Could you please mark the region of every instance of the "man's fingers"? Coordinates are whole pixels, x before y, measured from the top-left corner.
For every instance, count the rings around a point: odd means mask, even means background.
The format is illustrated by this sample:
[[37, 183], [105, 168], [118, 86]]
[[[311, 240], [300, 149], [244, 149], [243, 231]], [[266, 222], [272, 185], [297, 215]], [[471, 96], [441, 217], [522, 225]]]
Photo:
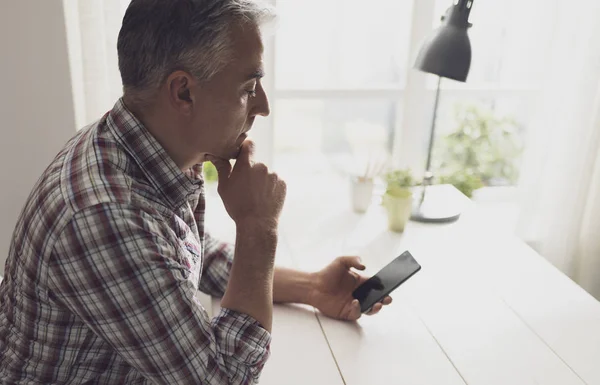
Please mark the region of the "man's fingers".
[[355, 273], [353, 274], [357, 275], [355, 277], [355, 287], [357, 287], [369, 280], [369, 277]]
[[343, 257], [338, 257], [338, 261], [348, 268], [348, 269], [353, 268], [360, 270], [364, 270], [366, 268], [364, 264], [362, 264], [360, 257], [356, 256], [341, 256]]
[[358, 320], [361, 316], [361, 312], [360, 305], [359, 301], [355, 299], [351, 303], [348, 309], [344, 318], [348, 320], [349, 321], [354, 321]]
[[380, 312], [383, 307], [383, 306], [391, 304], [392, 300], [391, 296], [387, 296], [380, 302], [375, 304], [367, 313], [367, 315], [374, 315]]
[[382, 303], [376, 303], [367, 314], [368, 315], [374, 315], [378, 313], [382, 308], [383, 307]]
[[251, 165], [252, 160], [254, 156], [255, 148], [255, 144], [252, 140], [246, 139], [242, 144], [240, 152], [237, 159], [237, 162], [241, 162], [241, 164], [247, 165]]

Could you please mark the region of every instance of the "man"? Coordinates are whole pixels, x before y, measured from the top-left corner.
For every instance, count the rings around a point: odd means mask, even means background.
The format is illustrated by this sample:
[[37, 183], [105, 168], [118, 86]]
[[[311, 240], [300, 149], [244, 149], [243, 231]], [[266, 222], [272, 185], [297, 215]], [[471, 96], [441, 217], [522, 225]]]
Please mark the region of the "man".
[[[0, 381], [4, 384], [58, 383], [133, 384], [246, 384], [256, 382], [268, 356], [273, 302], [298, 302], [311, 304], [330, 317], [356, 321], [361, 312], [351, 293], [365, 278], [350, 269], [365, 269], [357, 257], [340, 257], [320, 272], [311, 274], [274, 267], [278, 221], [286, 193], [285, 183], [263, 165], [252, 161], [254, 145], [245, 138], [256, 116], [269, 115], [269, 105], [261, 83], [263, 50], [259, 27], [269, 16], [269, 10], [247, 0], [133, 0], [125, 15], [117, 46], [125, 96], [95, 124], [79, 132], [61, 151], [37, 183], [16, 226], [0, 291]], [[219, 194], [237, 229], [235, 248], [220, 243], [205, 232], [201, 164], [210, 159], [219, 171]], [[220, 315], [211, 320], [194, 296], [197, 289], [222, 298]], [[371, 313], [379, 312], [383, 304], [376, 304]], [[233, 168], [228, 161], [237, 158]]]

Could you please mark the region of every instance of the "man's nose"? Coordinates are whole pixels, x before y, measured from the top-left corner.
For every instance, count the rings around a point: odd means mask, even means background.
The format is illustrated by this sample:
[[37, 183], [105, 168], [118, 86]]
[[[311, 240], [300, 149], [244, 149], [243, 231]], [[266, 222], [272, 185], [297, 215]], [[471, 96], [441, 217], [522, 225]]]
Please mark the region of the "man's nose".
[[261, 83], [258, 83], [256, 89], [256, 93], [255, 104], [252, 111], [253, 115], [260, 115], [265, 117], [270, 114], [270, 107], [268, 98], [264, 89]]

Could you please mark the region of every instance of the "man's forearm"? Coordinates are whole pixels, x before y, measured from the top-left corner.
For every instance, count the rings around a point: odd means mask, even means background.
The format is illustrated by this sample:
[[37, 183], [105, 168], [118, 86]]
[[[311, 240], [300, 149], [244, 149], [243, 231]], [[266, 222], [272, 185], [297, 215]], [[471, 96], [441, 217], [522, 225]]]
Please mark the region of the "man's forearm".
[[272, 323], [273, 283], [273, 269], [277, 240], [277, 234], [275, 230], [266, 231], [250, 226], [238, 227], [236, 240], [235, 253], [227, 287], [221, 303], [222, 307], [248, 314], [258, 321], [266, 330], [271, 331]]
[[311, 293], [314, 287], [314, 274], [285, 268], [277, 267], [274, 272], [273, 301], [276, 303], [294, 303], [311, 304]]

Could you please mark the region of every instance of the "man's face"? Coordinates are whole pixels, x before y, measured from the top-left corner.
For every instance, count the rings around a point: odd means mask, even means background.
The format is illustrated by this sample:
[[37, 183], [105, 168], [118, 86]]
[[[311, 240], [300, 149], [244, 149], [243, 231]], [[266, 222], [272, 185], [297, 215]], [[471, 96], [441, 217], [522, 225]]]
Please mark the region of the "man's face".
[[263, 71], [262, 57], [263, 47], [260, 31], [255, 27], [247, 25], [243, 27], [234, 27], [232, 32], [232, 60], [217, 74], [207, 82], [198, 83], [190, 90], [194, 97], [194, 105], [193, 114], [188, 122], [188, 126], [184, 128], [186, 137], [190, 138], [190, 143], [201, 154], [208, 154], [225, 159], [231, 159], [236, 158], [241, 146], [257, 115], [267, 116], [269, 112], [269, 103], [261, 82]]

